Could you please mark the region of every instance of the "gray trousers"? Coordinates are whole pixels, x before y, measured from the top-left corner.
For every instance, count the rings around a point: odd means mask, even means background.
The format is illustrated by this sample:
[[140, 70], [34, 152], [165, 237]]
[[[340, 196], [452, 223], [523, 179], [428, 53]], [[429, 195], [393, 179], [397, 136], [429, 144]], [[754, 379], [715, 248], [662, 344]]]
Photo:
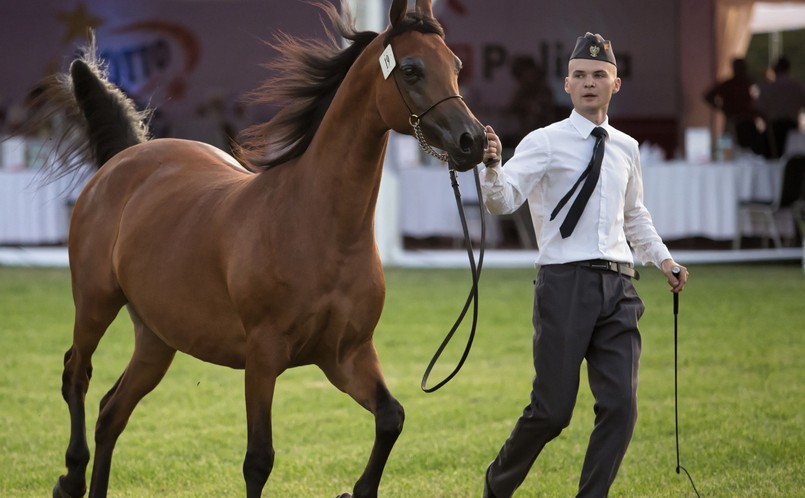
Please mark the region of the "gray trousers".
[[545, 445], [569, 425], [579, 388], [581, 362], [586, 359], [590, 387], [595, 399], [595, 425], [590, 437], [579, 484], [578, 497], [606, 497], [629, 444], [637, 418], [637, 402], [636, 395], [641, 344], [638, 321], [644, 310], [644, 306], [629, 278], [615, 272], [566, 264], [543, 266], [539, 271], [535, 287], [533, 323], [534, 327], [533, 352], [535, 373], [530, 401], [497, 456], [487, 470], [484, 497], [509, 498], [523, 481]]

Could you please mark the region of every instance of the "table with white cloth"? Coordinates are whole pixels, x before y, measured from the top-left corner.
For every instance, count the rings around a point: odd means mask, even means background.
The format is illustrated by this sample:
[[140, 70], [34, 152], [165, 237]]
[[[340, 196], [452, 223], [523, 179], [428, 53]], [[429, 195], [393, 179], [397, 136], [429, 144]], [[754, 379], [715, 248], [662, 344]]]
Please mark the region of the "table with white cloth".
[[33, 170], [14, 171], [0, 171], [0, 245], [41, 245], [62, 243], [67, 240], [72, 202], [76, 197], [83, 183], [72, 176], [48, 182], [44, 182], [40, 174]]
[[[695, 164], [679, 161], [647, 162], [642, 165], [644, 189], [644, 202], [650, 213], [659, 235], [666, 241], [700, 237], [716, 240], [733, 240], [737, 230], [739, 201], [753, 199], [772, 199], [779, 194], [783, 163], [747, 156], [732, 161]], [[419, 238], [437, 236], [456, 238], [463, 235], [447, 168], [425, 167], [400, 170], [400, 227], [403, 235]], [[465, 204], [477, 203], [474, 181], [471, 172], [459, 174], [460, 189]], [[470, 222], [470, 228], [474, 239], [479, 233], [478, 224]]]
[[731, 161], [696, 164], [679, 161], [643, 164], [644, 203], [650, 212], [657, 232], [665, 240], [701, 237], [713, 240], [731, 240], [735, 237], [738, 226], [738, 204], [744, 200], [773, 200], [781, 189], [782, 164], [778, 161], [766, 161], [762, 158], [748, 156]]
[[[463, 232], [459, 212], [447, 167], [433, 166], [429, 167], [405, 168], [399, 171], [400, 187], [400, 224], [402, 235], [417, 238], [437, 237], [462, 238]], [[462, 203], [464, 207], [470, 235], [473, 240], [479, 240], [481, 231], [479, 204], [474, 175], [471, 171], [457, 174]], [[488, 236], [494, 238], [494, 227], [487, 225]]]

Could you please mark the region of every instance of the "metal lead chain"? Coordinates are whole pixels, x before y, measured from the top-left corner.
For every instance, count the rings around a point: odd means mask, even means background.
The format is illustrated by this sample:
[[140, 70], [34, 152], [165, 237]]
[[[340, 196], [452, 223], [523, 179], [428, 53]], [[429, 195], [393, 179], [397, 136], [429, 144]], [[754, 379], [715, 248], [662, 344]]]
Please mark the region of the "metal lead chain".
[[433, 149], [433, 147], [428, 144], [419, 125], [420, 120], [418, 115], [412, 114], [409, 118], [409, 122], [413, 128], [417, 140], [422, 150], [434, 157], [444, 162], [448, 162], [449, 156], [447, 153], [440, 153]]

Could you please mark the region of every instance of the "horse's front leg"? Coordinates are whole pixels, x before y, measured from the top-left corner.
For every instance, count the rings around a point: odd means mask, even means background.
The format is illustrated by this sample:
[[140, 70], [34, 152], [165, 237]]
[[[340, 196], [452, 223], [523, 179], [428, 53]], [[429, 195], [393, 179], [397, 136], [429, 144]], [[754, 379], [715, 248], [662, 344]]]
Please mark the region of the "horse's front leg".
[[[390, 393], [385, 384], [375, 349], [370, 341], [360, 347], [343, 362], [336, 366], [321, 366], [325, 373], [334, 385], [348, 394], [360, 404], [375, 415], [375, 441], [366, 468], [354, 486], [352, 498], [376, 498], [383, 471], [393, 447], [402, 430], [404, 421], [404, 411], [402, 406]], [[343, 494], [338, 498], [349, 498], [350, 494]]]
[[404, 411], [402, 406], [390, 393], [382, 379], [377, 379], [375, 396], [372, 404], [376, 407], [372, 411], [375, 416], [375, 439], [368, 463], [363, 473], [355, 485], [353, 498], [376, 498], [382, 474], [389, 456], [396, 441], [402, 431], [404, 419]]
[[279, 362], [271, 358], [277, 351], [267, 351], [267, 347], [258, 345], [254, 347], [249, 347], [245, 370], [245, 392], [247, 416], [247, 450], [243, 465], [243, 473], [246, 484], [247, 498], [259, 498], [266, 483], [273, 467], [275, 453], [273, 447], [271, 421], [271, 408], [277, 377], [283, 370], [277, 366]]

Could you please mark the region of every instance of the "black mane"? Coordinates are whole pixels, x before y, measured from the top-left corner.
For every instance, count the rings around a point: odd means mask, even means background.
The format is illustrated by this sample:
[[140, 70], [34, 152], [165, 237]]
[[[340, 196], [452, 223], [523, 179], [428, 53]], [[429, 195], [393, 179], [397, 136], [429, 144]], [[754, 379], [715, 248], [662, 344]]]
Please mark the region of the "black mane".
[[[319, 2], [318, 7], [322, 9], [335, 30], [335, 34], [327, 28], [325, 40], [295, 38], [283, 33], [278, 34], [270, 46], [279, 52], [279, 58], [265, 66], [269, 69], [276, 71], [278, 75], [263, 83], [251, 96], [252, 102], [277, 106], [281, 109], [270, 121], [247, 128], [242, 135], [242, 144], [237, 149], [237, 156], [243, 163], [256, 170], [265, 170], [300, 156], [310, 144], [337, 90], [350, 68], [361, 53], [379, 34], [371, 31], [356, 31], [350, 12], [344, 7], [343, 19], [335, 5]], [[385, 45], [402, 33], [413, 30], [425, 33], [434, 33], [444, 37], [443, 29], [434, 18], [422, 16], [412, 11], [386, 34], [384, 41]], [[350, 41], [349, 47], [343, 48], [336, 35]]]

